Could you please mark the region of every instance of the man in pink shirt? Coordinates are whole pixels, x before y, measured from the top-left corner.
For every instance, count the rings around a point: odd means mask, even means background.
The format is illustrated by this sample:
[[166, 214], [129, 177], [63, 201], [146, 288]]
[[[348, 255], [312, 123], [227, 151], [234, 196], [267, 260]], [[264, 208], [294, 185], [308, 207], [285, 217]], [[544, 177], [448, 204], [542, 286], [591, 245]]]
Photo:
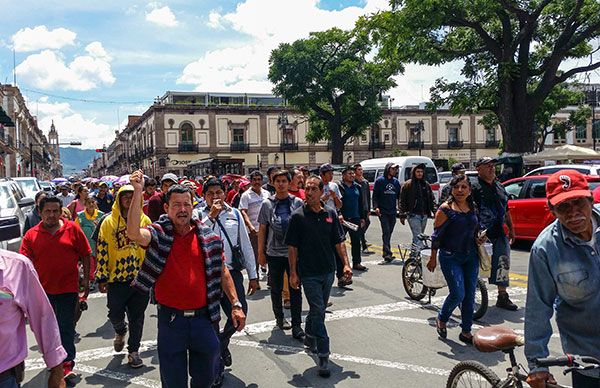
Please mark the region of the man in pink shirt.
[[57, 322], [53, 311], [45, 292], [40, 283], [32, 263], [25, 256], [4, 250], [0, 250], [0, 343], [2, 347], [0, 361], [0, 387], [16, 388], [22, 379], [24, 367], [23, 363], [27, 355], [26, 315], [30, 326], [35, 335], [40, 351], [43, 355], [46, 364], [51, 370], [47, 386], [51, 388], [65, 387], [65, 382], [63, 378], [63, 361], [67, 354], [62, 346]]

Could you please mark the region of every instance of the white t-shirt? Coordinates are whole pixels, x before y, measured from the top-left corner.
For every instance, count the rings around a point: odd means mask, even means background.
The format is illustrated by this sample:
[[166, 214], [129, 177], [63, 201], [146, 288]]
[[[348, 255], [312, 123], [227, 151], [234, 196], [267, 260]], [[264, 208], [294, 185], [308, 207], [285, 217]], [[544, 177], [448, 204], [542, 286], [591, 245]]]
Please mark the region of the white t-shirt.
[[[325, 196], [330, 192], [328, 191], [333, 191], [338, 197], [341, 201], [342, 196], [338, 185], [332, 181], [324, 185], [323, 192], [323, 196]], [[329, 206], [334, 210], [336, 210], [335, 202], [333, 198], [329, 198], [325, 204]]]
[[243, 193], [240, 198], [239, 209], [246, 209], [251, 222], [255, 229], [258, 231], [259, 228], [258, 217], [263, 200], [268, 199], [270, 195], [268, 191], [261, 188], [261, 193], [257, 194], [252, 188]]

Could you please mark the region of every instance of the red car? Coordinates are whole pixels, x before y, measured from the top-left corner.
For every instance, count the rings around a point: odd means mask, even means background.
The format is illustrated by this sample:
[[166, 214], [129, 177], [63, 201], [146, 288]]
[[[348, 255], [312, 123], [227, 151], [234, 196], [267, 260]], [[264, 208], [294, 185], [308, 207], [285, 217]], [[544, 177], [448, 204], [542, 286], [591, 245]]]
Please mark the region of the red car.
[[[508, 206], [515, 230], [515, 238], [525, 240], [535, 240], [544, 228], [551, 223], [555, 219], [549, 209], [546, 197], [546, 192], [545, 188], [547, 179], [551, 175], [537, 175], [515, 178], [504, 182], [503, 184], [509, 196]], [[600, 176], [590, 176], [586, 176], [591, 192], [600, 185]]]

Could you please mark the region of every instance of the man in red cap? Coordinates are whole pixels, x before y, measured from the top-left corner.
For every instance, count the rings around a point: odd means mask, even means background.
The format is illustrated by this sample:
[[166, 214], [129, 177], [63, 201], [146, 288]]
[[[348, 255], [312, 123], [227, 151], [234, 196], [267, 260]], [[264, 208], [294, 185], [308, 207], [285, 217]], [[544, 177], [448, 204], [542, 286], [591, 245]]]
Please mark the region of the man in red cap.
[[[593, 207], [592, 195], [585, 177], [575, 170], [562, 170], [548, 177], [546, 185], [546, 193], [550, 210], [557, 219], [540, 234], [532, 248], [529, 263], [527, 295], [525, 317], [525, 353], [531, 371], [526, 381], [534, 388], [544, 388], [546, 380], [554, 383], [554, 379], [547, 368], [536, 367], [535, 359], [549, 356], [548, 343], [552, 334], [551, 318], [556, 310], [556, 320], [564, 353], [595, 357], [600, 360], [600, 326], [598, 322], [600, 307], [600, 231], [598, 227], [600, 220], [600, 210]], [[572, 373], [573, 387], [600, 387], [600, 370], [579, 371], [575, 369]]]

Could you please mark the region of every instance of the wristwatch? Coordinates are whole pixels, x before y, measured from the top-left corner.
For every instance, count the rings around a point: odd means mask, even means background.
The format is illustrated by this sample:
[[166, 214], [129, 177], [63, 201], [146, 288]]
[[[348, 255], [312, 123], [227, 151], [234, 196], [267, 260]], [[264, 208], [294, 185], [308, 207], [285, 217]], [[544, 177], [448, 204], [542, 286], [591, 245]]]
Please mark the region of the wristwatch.
[[242, 309], [242, 305], [240, 301], [236, 301], [236, 302], [232, 304], [232, 309], [234, 308], [238, 308]]

